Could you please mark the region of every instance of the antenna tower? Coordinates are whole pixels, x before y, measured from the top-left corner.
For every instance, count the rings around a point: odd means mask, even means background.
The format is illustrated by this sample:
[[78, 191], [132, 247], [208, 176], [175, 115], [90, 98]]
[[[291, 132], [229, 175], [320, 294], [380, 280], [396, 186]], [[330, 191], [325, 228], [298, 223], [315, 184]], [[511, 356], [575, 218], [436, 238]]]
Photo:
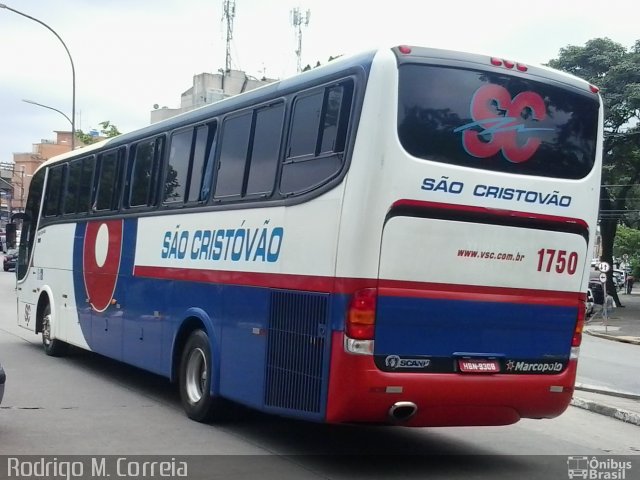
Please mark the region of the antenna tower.
[[235, 15], [235, 0], [223, 0], [223, 22], [226, 22], [226, 46], [225, 69], [225, 73], [228, 73], [231, 69], [231, 41], [233, 37], [233, 23]]
[[304, 14], [301, 12], [299, 7], [295, 7], [295, 8], [291, 10], [290, 14], [292, 26], [296, 29], [297, 43], [297, 48], [296, 52], [297, 60], [297, 71], [300, 72], [302, 71], [301, 61], [302, 51], [302, 26], [307, 27], [309, 23], [310, 17], [310, 10], [307, 10]]

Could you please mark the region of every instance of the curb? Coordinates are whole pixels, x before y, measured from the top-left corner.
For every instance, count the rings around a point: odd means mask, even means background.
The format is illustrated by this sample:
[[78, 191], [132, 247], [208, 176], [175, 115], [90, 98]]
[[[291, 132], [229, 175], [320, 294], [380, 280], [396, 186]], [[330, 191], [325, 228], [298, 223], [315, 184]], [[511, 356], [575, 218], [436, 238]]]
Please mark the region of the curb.
[[585, 329], [584, 332], [592, 336], [598, 337], [610, 340], [618, 341], [619, 342], [637, 345], [640, 345], [640, 337], [626, 336], [617, 336], [605, 334], [599, 332], [595, 332]]
[[604, 415], [638, 426], [640, 426], [640, 414], [623, 409], [592, 401], [574, 397], [572, 399], [570, 404], [573, 406]]
[[590, 385], [585, 384], [581, 383], [575, 383], [574, 388], [581, 391], [616, 397], [629, 399], [634, 400], [640, 400], [640, 394], [609, 389], [609, 388]]

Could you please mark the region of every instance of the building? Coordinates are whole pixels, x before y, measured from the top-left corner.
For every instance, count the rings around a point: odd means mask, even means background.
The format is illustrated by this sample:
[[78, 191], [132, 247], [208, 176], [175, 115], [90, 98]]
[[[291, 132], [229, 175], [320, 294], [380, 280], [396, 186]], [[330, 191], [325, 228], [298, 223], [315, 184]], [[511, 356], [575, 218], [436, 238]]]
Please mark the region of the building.
[[[33, 144], [32, 152], [13, 153], [13, 162], [0, 163], [0, 228], [8, 222], [12, 213], [24, 211], [27, 197], [32, 176], [40, 164], [53, 157], [71, 150], [72, 131], [55, 131], [56, 136], [55, 140], [42, 139], [40, 143]], [[193, 76], [193, 85], [181, 95], [181, 101], [180, 108], [155, 107], [150, 116], [150, 122], [154, 123], [200, 107], [259, 87], [277, 81], [273, 79], [263, 78], [259, 80], [239, 70], [230, 70], [225, 73], [221, 70], [218, 74], [204, 73]], [[76, 144], [81, 143], [76, 138]]]
[[193, 86], [181, 94], [181, 107], [176, 109], [154, 106], [150, 116], [150, 123], [155, 123], [177, 115], [223, 99], [232, 96], [245, 92], [276, 81], [275, 79], [270, 79], [264, 78], [261, 80], [248, 76], [245, 72], [237, 70], [229, 70], [226, 74], [220, 73], [215, 74], [207, 73], [202, 73], [193, 77]]
[[45, 161], [57, 155], [71, 151], [71, 131], [55, 131], [56, 136], [55, 140], [42, 139], [39, 143], [32, 144], [32, 152], [13, 153], [13, 162], [0, 163], [0, 225], [7, 223], [13, 213], [24, 211], [30, 183], [33, 175], [37, 168]]

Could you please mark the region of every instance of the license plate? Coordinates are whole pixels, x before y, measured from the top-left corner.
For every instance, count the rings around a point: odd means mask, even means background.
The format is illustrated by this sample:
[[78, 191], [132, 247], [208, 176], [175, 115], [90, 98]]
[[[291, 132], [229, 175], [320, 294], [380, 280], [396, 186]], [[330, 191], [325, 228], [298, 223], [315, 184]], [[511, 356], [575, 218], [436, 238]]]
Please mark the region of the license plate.
[[460, 372], [465, 373], [500, 373], [500, 365], [498, 360], [484, 359], [458, 359], [458, 368]]

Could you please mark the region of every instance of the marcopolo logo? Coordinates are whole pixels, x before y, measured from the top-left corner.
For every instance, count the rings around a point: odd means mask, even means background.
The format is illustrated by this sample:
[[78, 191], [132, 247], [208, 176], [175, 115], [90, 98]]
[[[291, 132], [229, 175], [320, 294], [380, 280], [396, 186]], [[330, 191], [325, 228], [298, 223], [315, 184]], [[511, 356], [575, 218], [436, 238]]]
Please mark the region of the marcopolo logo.
[[396, 355], [390, 355], [385, 358], [385, 366], [392, 370], [401, 369], [421, 369], [425, 368], [429, 366], [431, 362], [429, 359], [419, 358], [403, 358]]
[[557, 373], [563, 371], [564, 365], [562, 362], [542, 362], [520, 361], [508, 360], [506, 366], [507, 372], [516, 373]]
[[583, 456], [569, 456], [567, 460], [568, 475], [569, 479], [580, 478], [587, 480], [625, 480], [627, 470], [631, 470], [632, 466], [632, 462], [611, 458], [602, 458]]

